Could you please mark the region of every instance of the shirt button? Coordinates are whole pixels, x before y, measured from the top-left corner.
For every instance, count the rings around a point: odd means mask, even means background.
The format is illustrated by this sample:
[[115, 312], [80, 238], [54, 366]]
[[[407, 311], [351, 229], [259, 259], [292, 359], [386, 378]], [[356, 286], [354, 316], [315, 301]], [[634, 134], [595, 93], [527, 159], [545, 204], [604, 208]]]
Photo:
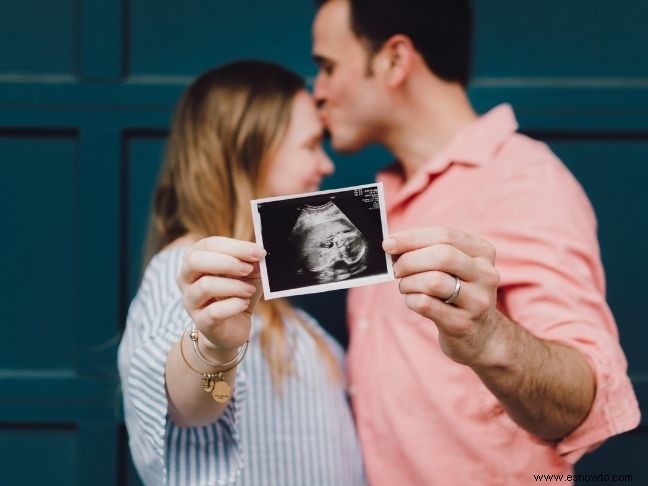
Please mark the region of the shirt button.
[[368, 329], [369, 325], [369, 321], [366, 319], [360, 319], [358, 323], [358, 326], [359, 330], [364, 331], [365, 331]]

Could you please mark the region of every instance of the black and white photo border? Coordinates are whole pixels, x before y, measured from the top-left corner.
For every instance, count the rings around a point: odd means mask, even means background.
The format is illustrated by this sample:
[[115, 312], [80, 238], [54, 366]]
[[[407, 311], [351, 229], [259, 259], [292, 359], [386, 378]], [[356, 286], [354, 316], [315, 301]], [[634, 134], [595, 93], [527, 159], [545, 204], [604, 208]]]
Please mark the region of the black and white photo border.
[[[265, 258], [260, 261], [260, 271], [265, 300], [292, 296], [310, 294], [382, 283], [394, 280], [393, 265], [391, 256], [385, 253], [380, 246], [380, 250], [384, 256], [386, 271], [379, 274], [355, 278], [351, 277], [340, 281], [297, 287], [271, 292], [267, 266]], [[309, 198], [317, 199], [324, 195], [373, 188], [377, 188], [381, 225], [382, 241], [388, 234], [384, 194], [382, 183], [372, 183], [335, 189], [252, 200], [251, 205], [256, 243], [264, 247], [264, 236], [259, 208], [259, 204], [264, 204], [295, 199], [299, 199], [301, 204]], [[272, 231], [271, 228], [265, 231]]]

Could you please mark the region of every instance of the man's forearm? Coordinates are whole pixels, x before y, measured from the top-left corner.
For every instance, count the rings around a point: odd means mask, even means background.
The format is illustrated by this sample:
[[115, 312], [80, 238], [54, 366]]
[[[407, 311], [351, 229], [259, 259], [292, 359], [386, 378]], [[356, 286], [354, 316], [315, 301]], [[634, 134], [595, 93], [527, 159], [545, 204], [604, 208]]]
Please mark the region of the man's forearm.
[[595, 392], [595, 383], [592, 371], [581, 352], [567, 346], [542, 340], [534, 336], [525, 329], [498, 312], [497, 330], [491, 342], [496, 343], [496, 348], [489, 351], [485, 361], [471, 366], [491, 392], [497, 397], [513, 420], [529, 432], [546, 440], [558, 440], [573, 431], [584, 419], [590, 410]]

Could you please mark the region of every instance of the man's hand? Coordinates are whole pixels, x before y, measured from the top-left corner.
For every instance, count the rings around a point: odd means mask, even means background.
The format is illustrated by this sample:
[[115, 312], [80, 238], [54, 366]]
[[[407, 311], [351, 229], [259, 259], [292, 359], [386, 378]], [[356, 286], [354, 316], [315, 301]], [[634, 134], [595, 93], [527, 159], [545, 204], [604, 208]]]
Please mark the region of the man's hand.
[[[499, 316], [496, 306], [499, 275], [495, 268], [495, 249], [491, 244], [473, 235], [454, 229], [438, 226], [426, 227], [393, 234], [383, 242], [383, 249], [396, 258], [394, 266], [395, 277], [400, 278], [399, 287], [409, 308], [433, 321], [438, 326], [441, 349], [453, 360], [473, 367], [497, 358], [491, 338], [497, 329]], [[457, 283], [455, 279], [459, 279], [460, 290], [451, 304], [444, 303], [455, 291]]]

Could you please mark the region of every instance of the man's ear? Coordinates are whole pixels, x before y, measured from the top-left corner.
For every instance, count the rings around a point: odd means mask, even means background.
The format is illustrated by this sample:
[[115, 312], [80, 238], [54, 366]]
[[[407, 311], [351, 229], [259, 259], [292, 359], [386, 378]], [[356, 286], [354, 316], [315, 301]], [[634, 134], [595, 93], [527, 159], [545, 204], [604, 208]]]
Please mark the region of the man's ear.
[[415, 48], [410, 38], [400, 33], [389, 38], [384, 44], [376, 56], [376, 70], [379, 70], [388, 87], [395, 88], [402, 84], [409, 76], [412, 70], [415, 53]]

